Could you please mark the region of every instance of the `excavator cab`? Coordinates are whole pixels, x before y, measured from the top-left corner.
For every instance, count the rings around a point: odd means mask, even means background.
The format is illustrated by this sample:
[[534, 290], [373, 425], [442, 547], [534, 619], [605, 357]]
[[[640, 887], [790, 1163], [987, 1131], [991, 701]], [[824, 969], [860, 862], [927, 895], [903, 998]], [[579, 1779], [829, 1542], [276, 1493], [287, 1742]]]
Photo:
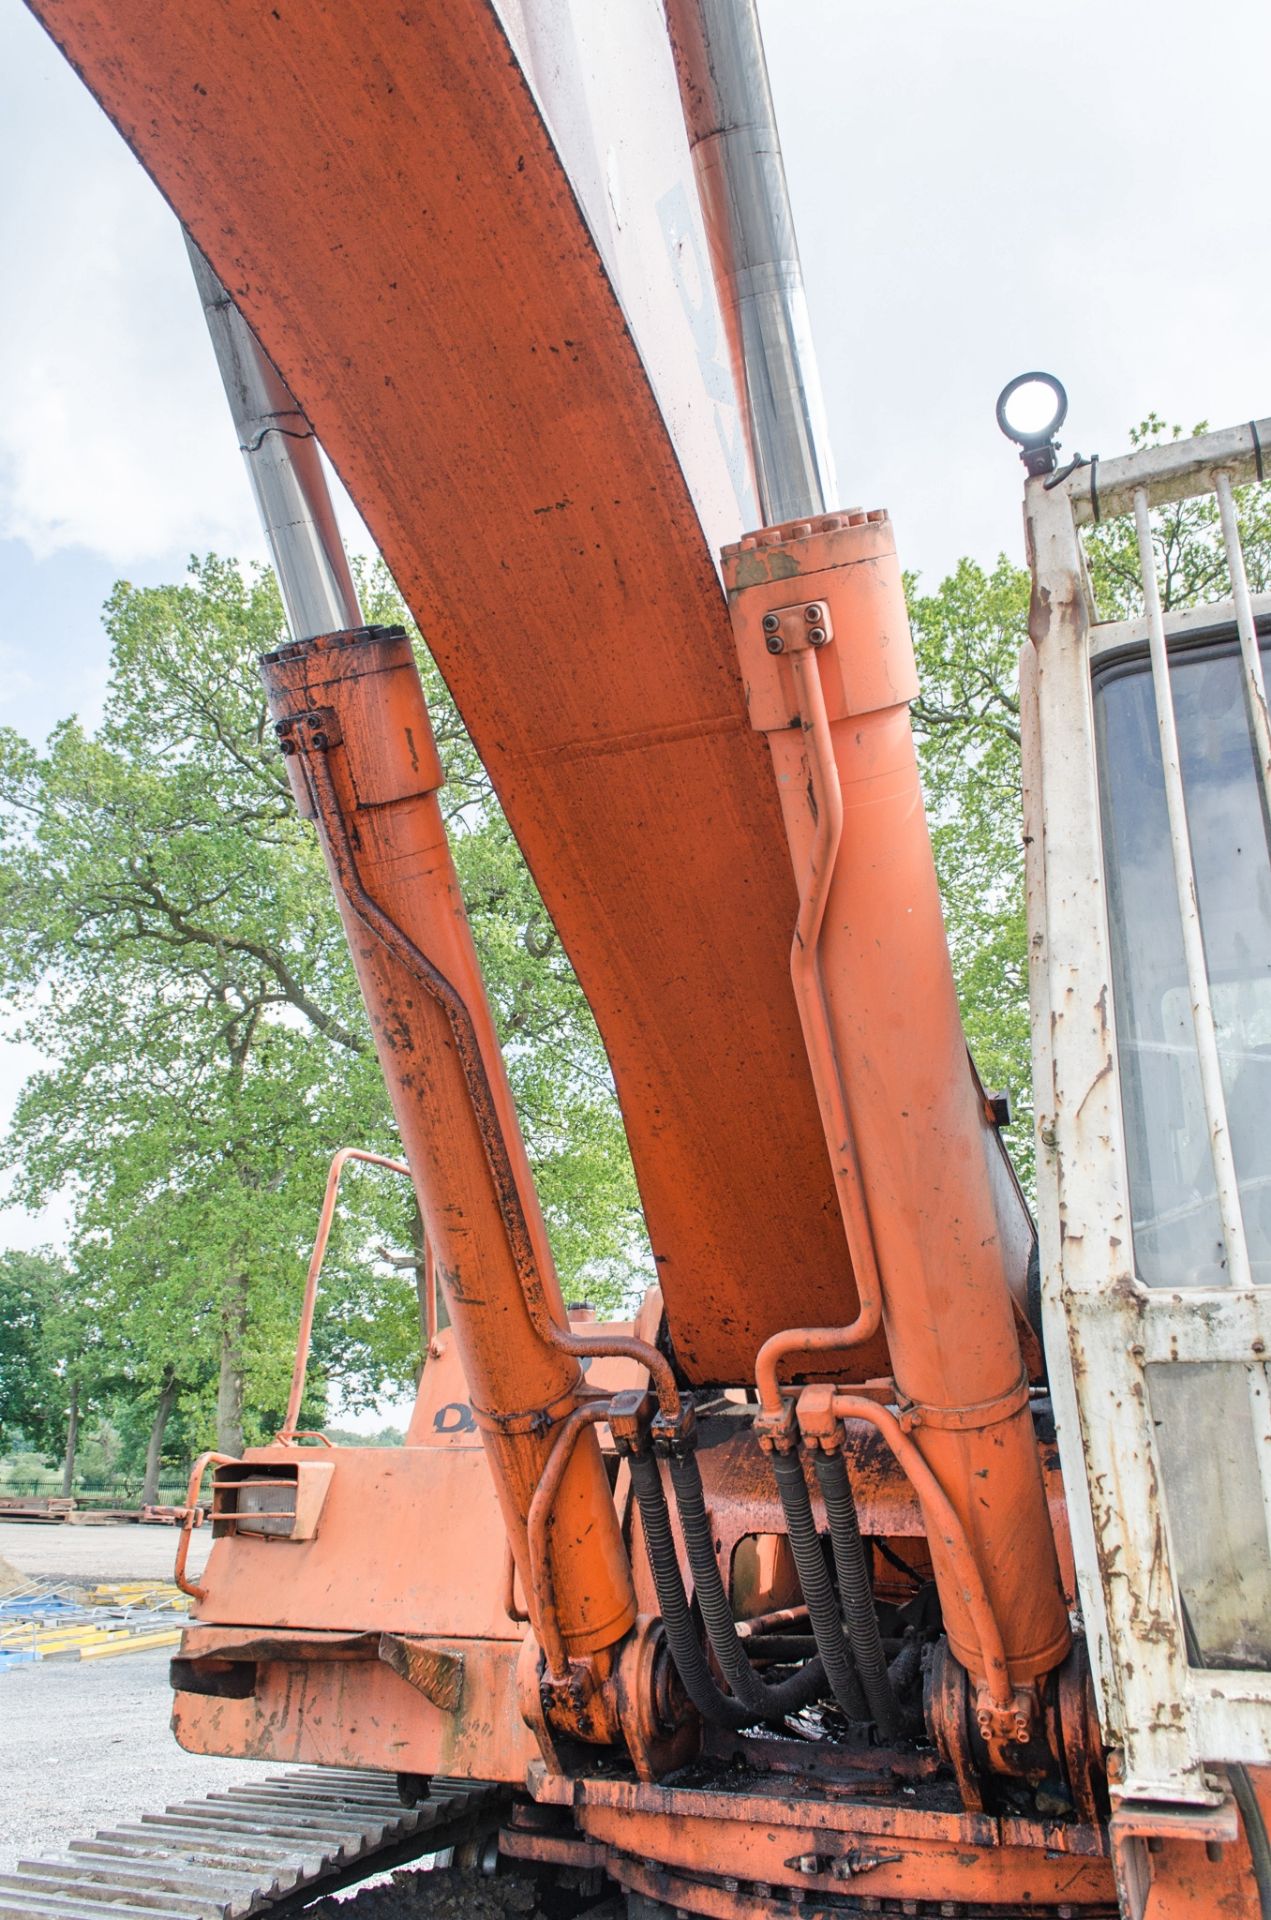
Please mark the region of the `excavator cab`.
[[[1150, 1809], [1202, 1839], [1233, 1796], [1250, 1819], [1248, 1769], [1271, 1762], [1271, 1409], [1266, 1364], [1271, 1327], [1271, 857], [1271, 752], [1263, 661], [1271, 640], [1271, 596], [1251, 594], [1241, 547], [1238, 488], [1262, 477], [1267, 420], [1059, 470], [1034, 450], [1024, 509], [1033, 585], [1030, 638], [1021, 663], [1043, 1314], [1078, 1576], [1118, 1808], [1123, 1874], [1147, 1887], [1159, 1864]], [[1211, 603], [1171, 609], [1161, 577], [1156, 509], [1187, 499], [1209, 500], [1217, 592]], [[1133, 518], [1142, 611], [1111, 621], [1095, 605], [1081, 535], [1120, 514]]]

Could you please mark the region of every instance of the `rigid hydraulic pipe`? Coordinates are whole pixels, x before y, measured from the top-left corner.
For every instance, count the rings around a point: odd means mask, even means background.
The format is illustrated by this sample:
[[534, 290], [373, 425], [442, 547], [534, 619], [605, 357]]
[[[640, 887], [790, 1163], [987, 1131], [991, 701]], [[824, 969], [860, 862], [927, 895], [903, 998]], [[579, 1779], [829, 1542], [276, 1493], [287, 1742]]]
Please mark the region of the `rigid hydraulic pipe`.
[[505, 1133], [505, 1109], [490, 1080], [479, 1034], [466, 998], [376, 902], [361, 882], [352, 840], [323, 748], [320, 754], [306, 754], [310, 790], [324, 834], [328, 854], [346, 898], [358, 920], [391, 950], [442, 1009], [448, 1022], [499, 1203], [509, 1248], [521, 1282], [526, 1308], [539, 1339], [562, 1353], [581, 1358], [616, 1357], [631, 1359], [647, 1369], [662, 1412], [673, 1420], [680, 1411], [680, 1398], [667, 1357], [638, 1336], [618, 1333], [578, 1334], [556, 1318], [544, 1282], [542, 1223], [537, 1244]]
[[823, 512], [836, 498], [828, 431], [808, 315], [803, 279], [755, 0], [665, 0], [665, 11], [708, 244], [762, 516], [766, 524]]
[[814, 814], [814, 828], [806, 860], [791, 955], [791, 977], [826, 1138], [858, 1295], [858, 1313], [852, 1322], [840, 1327], [786, 1329], [763, 1343], [756, 1360], [756, 1384], [762, 1409], [770, 1416], [780, 1411], [779, 1367], [796, 1356], [804, 1362], [861, 1344], [877, 1333], [881, 1318], [881, 1294], [876, 1252], [839, 1062], [827, 1011], [821, 965], [821, 942], [824, 918], [843, 830], [843, 803], [824, 697], [813, 651], [793, 653], [790, 661], [805, 735]]
[[857, 1419], [872, 1425], [881, 1435], [914, 1488], [922, 1510], [930, 1544], [941, 1549], [956, 1573], [962, 1599], [976, 1634], [975, 1657], [961, 1662], [986, 1680], [994, 1704], [1005, 1710], [1012, 1705], [1011, 1671], [1001, 1629], [962, 1520], [922, 1454], [891, 1411], [859, 1394], [835, 1393], [831, 1404], [837, 1419]]
[[530, 1506], [527, 1527], [530, 1576], [529, 1591], [533, 1627], [543, 1653], [547, 1675], [556, 1682], [567, 1681], [569, 1673], [568, 1651], [560, 1628], [552, 1554], [552, 1532], [560, 1486], [572, 1458], [574, 1446], [584, 1427], [602, 1424], [609, 1415], [607, 1400], [577, 1405], [557, 1431], [553, 1447]]
[[[361, 629], [279, 648], [261, 666], [296, 799], [319, 831], [451, 1320], [451, 1326], [523, 1584], [529, 1592], [528, 1514], [559, 1428], [586, 1395], [565, 1314], [438, 803], [442, 774], [410, 642], [402, 629]], [[557, 1497], [554, 1567], [561, 1633], [571, 1657], [600, 1651], [619, 1640], [634, 1619], [635, 1601], [618, 1522], [594, 1432], [588, 1430], [574, 1445]]]

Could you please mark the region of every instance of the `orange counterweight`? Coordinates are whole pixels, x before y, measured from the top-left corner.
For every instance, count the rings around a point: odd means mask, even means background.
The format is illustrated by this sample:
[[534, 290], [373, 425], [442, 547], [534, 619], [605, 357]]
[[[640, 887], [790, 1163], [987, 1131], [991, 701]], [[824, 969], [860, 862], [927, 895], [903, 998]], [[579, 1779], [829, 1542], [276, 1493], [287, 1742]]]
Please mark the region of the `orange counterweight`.
[[[767, 530], [725, 550], [725, 572], [752, 724], [768, 736], [790, 846], [804, 897], [824, 891], [824, 911], [811, 931], [803, 914], [792, 966], [855, 1269], [861, 1277], [876, 1269], [902, 1420], [962, 1522], [1000, 1630], [1012, 1685], [1023, 1686], [1065, 1657], [1070, 1632], [1033, 1430], [1010, 1281], [1028, 1225], [1020, 1199], [996, 1174], [1000, 1148], [966, 1056], [907, 706], [918, 689], [901, 579], [887, 516], [853, 514]], [[987, 1663], [961, 1578], [936, 1529], [930, 1543], [952, 1650], [979, 1681]], [[807, 1372], [813, 1352], [834, 1342], [820, 1330], [806, 1328], [773, 1341], [757, 1372], [765, 1407], [780, 1412], [775, 1363]], [[816, 944], [811, 971], [803, 935]]]
[[[304, 814], [316, 819], [482, 1436], [523, 1587], [530, 1591], [527, 1523], [534, 1494], [562, 1425], [586, 1395], [565, 1314], [438, 803], [443, 776], [410, 643], [401, 628], [371, 628], [299, 642], [266, 656], [262, 672], [296, 796]], [[630, 1572], [594, 1429], [578, 1434], [558, 1491], [552, 1532], [557, 1620], [566, 1649], [575, 1657], [610, 1647], [623, 1636], [636, 1616]], [[491, 1542], [492, 1565], [503, 1549]]]

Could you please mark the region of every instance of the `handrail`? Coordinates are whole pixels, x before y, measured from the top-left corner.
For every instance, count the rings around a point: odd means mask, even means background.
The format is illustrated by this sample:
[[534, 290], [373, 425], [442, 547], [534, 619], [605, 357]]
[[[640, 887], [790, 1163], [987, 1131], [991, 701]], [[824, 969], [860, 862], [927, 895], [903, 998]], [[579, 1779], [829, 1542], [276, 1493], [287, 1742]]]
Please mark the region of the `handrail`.
[[185, 1510], [177, 1546], [174, 1569], [174, 1581], [179, 1589], [198, 1602], [206, 1596], [206, 1588], [186, 1580], [185, 1573], [191, 1536], [199, 1511], [197, 1502], [202, 1479], [209, 1464], [218, 1466], [237, 1464], [236, 1457], [210, 1450], [201, 1454], [193, 1465], [188, 1484]]
[[[383, 1168], [410, 1177], [410, 1169], [405, 1163], [361, 1149], [346, 1147], [337, 1151], [330, 1164], [318, 1227], [307, 1273], [297, 1341], [297, 1352], [284, 1422], [275, 1438], [282, 1444], [294, 1444], [298, 1436], [297, 1427], [306, 1379], [319, 1277], [331, 1231], [340, 1181], [345, 1166], [353, 1160]], [[427, 1308], [430, 1328], [436, 1325], [435, 1305], [430, 1301]], [[435, 1288], [435, 1278], [429, 1269], [429, 1284]]]

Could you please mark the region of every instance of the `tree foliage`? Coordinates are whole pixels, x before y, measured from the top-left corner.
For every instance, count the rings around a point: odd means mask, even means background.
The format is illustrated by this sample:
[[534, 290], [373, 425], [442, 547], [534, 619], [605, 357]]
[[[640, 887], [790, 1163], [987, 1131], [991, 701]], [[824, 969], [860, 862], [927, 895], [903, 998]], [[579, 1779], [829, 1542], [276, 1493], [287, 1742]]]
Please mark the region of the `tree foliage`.
[[[178, 587], [116, 587], [105, 612], [113, 659], [103, 723], [94, 734], [68, 719], [41, 750], [10, 732], [0, 733], [0, 992], [47, 1063], [24, 1087], [6, 1149], [20, 1199], [34, 1206], [61, 1192], [73, 1206], [75, 1266], [92, 1277], [102, 1332], [101, 1371], [151, 1399], [175, 1378], [179, 1403], [199, 1407], [205, 1432], [215, 1394], [219, 1443], [231, 1448], [275, 1425], [286, 1397], [301, 1282], [329, 1157], [343, 1143], [397, 1151], [392, 1117], [316, 840], [296, 815], [270, 726], [255, 663], [284, 633], [273, 578], [209, 557]], [[578, 986], [435, 666], [420, 652], [449, 782], [446, 798], [459, 867], [566, 1286], [610, 1298], [630, 1287], [641, 1258], [634, 1185], [603, 1049]], [[410, 1200], [381, 1174], [353, 1175], [326, 1267], [313, 1373], [354, 1405], [410, 1381], [421, 1363], [414, 1290], [373, 1248], [409, 1242]], [[406, 619], [386, 574], [377, 569], [363, 581], [370, 620]]]
[[64, 1436], [66, 1398], [60, 1369], [67, 1348], [78, 1344], [63, 1321], [67, 1309], [69, 1272], [64, 1261], [48, 1251], [29, 1252], [14, 1250], [0, 1254], [0, 1447], [7, 1449], [22, 1443], [39, 1447], [60, 1447]]

